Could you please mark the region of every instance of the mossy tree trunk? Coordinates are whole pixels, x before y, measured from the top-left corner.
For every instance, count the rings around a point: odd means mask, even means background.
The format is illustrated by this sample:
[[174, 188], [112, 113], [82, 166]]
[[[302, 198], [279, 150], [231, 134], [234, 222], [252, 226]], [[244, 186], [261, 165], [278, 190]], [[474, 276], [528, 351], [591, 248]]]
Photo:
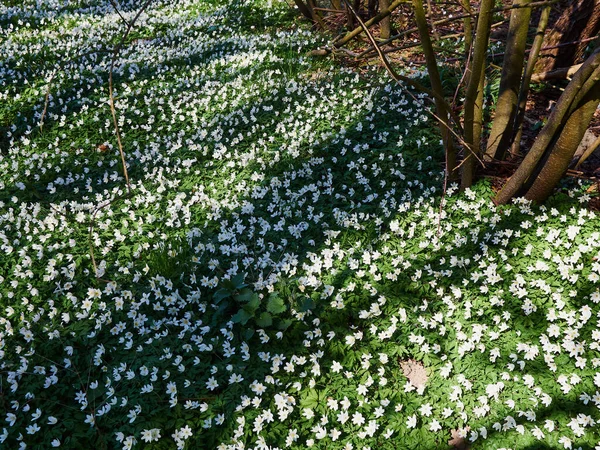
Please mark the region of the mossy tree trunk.
[[[464, 34], [465, 52], [467, 56], [470, 55], [472, 45], [473, 33], [472, 21], [471, 17], [465, 17], [463, 20]], [[470, 0], [461, 0], [461, 4], [464, 10], [464, 13], [470, 15], [472, 12], [471, 7]]]
[[600, 102], [600, 78], [577, 108], [569, 117], [557, 138], [550, 146], [550, 150], [538, 174], [524, 196], [529, 199], [538, 202], [544, 202], [552, 193], [554, 188], [566, 172]]
[[531, 12], [531, 8], [526, 7], [533, 0], [517, 0], [512, 4], [517, 8], [512, 10], [509, 25], [498, 96], [494, 118], [488, 140], [484, 159], [488, 161], [498, 158], [503, 159], [506, 152], [510, 147], [513, 135], [513, 127], [518, 108], [519, 93], [521, 85], [521, 78], [523, 70], [525, 50]]

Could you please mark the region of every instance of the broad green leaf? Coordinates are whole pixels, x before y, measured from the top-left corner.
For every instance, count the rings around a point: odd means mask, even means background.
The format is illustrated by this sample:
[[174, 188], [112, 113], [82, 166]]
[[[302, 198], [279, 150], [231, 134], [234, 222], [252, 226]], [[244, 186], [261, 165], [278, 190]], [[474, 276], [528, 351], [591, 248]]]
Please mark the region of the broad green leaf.
[[318, 393], [313, 389], [308, 390], [308, 394], [305, 398], [301, 399], [300, 405], [304, 408], [313, 408], [317, 406], [319, 402], [318, 399], [319, 401]]
[[315, 308], [315, 303], [310, 297], [306, 297], [302, 300], [300, 308], [300, 312], [306, 312]]
[[256, 324], [261, 327], [264, 328], [271, 326], [273, 322], [272, 319], [272, 315], [267, 312], [263, 312], [256, 320]]
[[284, 331], [288, 329], [291, 325], [292, 324], [292, 320], [288, 319], [284, 319], [286, 320], [281, 320], [278, 324], [277, 328], [282, 331]]
[[234, 284], [232, 280], [223, 280], [222, 283], [223, 288], [231, 294], [232, 293], [237, 289], [236, 285]]
[[230, 296], [230, 292], [226, 289], [221, 288], [215, 292], [213, 296], [213, 300], [218, 304], [221, 300]]
[[258, 296], [259, 295], [254, 295], [252, 299], [245, 305], [243, 307], [247, 312], [253, 313], [259, 308], [260, 304], [260, 300]]
[[267, 311], [268, 311], [274, 314], [279, 314], [285, 311], [286, 311], [287, 308], [283, 300], [275, 294], [275, 295], [272, 294], [269, 298], [268, 302], [267, 303]]
[[232, 321], [235, 323], [239, 323], [243, 325], [245, 325], [248, 321], [253, 315], [243, 309], [241, 309], [232, 317]]
[[234, 296], [234, 299], [239, 302], [247, 302], [251, 300], [254, 294], [251, 289], [247, 289], [246, 288], [241, 290], [238, 294]]
[[245, 274], [243, 273], [239, 273], [232, 278], [231, 281], [235, 289], [242, 289], [242, 288], [247, 286], [244, 282]]

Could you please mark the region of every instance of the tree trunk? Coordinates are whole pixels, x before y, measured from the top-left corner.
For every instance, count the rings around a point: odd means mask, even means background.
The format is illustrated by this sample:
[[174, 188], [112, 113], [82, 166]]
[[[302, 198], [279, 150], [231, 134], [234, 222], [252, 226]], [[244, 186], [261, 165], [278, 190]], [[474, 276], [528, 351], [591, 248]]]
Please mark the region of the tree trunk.
[[435, 54], [431, 42], [425, 13], [422, 0], [412, 0], [415, 17], [425, 58], [432, 89], [438, 95], [435, 99], [436, 111], [440, 123], [440, 127], [446, 158], [446, 175], [452, 179], [456, 164], [456, 156], [450, 129], [449, 112], [442, 101], [444, 94]]
[[319, 27], [323, 30], [327, 29], [323, 21], [322, 14], [322, 13], [314, 8], [318, 8], [317, 0], [307, 0], [307, 5], [311, 15], [314, 23], [319, 25]]
[[[595, 36], [600, 30], [600, 0], [572, 0], [556, 22], [544, 42], [544, 47], [552, 47], [561, 44], [580, 41]], [[581, 59], [588, 44], [585, 42], [552, 49], [543, 52], [536, 67], [536, 72], [548, 72], [556, 69], [573, 65]]]
[[[382, 10], [374, 17], [365, 22], [365, 26], [369, 27], [380, 22], [381, 20], [390, 15], [392, 11], [402, 4], [406, 3], [406, 0], [394, 0], [386, 10]], [[346, 34], [346, 35], [334, 42], [334, 46], [337, 48], [341, 47], [358, 35], [363, 32], [363, 28], [359, 26]], [[349, 17], [354, 23], [354, 17], [349, 9], [348, 10]]]
[[595, 86], [600, 78], [600, 51], [597, 51], [589, 57], [567, 86], [558, 101], [545, 126], [540, 132], [532, 147], [515, 172], [496, 196], [494, 201], [499, 204], [504, 204], [523, 191], [527, 191], [533, 182], [531, 178], [539, 168], [539, 163], [547, 152], [552, 143], [556, 142], [556, 138], [561, 132], [570, 115], [581, 106], [581, 103]]
[[578, 107], [569, 118], [563, 128], [546, 161], [544, 162], [539, 174], [525, 195], [526, 198], [538, 202], [543, 202], [551, 195], [555, 187], [566, 172], [579, 145], [600, 102], [600, 79], [584, 98]]
[[[471, 51], [473, 37], [472, 33], [473, 33], [472, 21], [471, 17], [465, 17], [463, 20], [465, 49], [465, 53], [467, 57], [470, 55]], [[460, 0], [464, 10], [464, 13], [470, 15], [472, 11], [471, 10], [470, 0]]]
[[[380, 39], [389, 39], [391, 32], [391, 18], [389, 15], [381, 20], [380, 27]], [[379, 0], [380, 12], [388, 9], [390, 5], [389, 0]]]
[[500, 82], [498, 99], [496, 103], [496, 111], [486, 148], [485, 160], [490, 161], [496, 158], [503, 159], [506, 152], [510, 146], [513, 135], [513, 129], [518, 103], [518, 96], [523, 68], [526, 42], [531, 12], [531, 8], [523, 7], [529, 4], [532, 0], [516, 0], [512, 5], [519, 8], [512, 10], [510, 20]]
[[[373, 17], [377, 14], [378, 0], [368, 0], [368, 17], [369, 19]], [[389, 2], [388, 0], [388, 4], [389, 6]]]
[[299, 11], [307, 18], [312, 21], [313, 17], [311, 12], [307, 5], [301, 0], [294, 0], [294, 2], [298, 8]]
[[481, 2], [471, 63], [467, 69], [468, 85], [465, 96], [464, 111], [464, 126], [465, 142], [468, 147], [465, 151], [461, 183], [462, 188], [470, 187], [474, 180], [476, 160], [480, 153], [481, 122], [482, 112], [482, 103], [477, 100], [482, 97], [485, 73], [487, 51], [491, 22], [491, 11], [494, 4], [493, 0], [482, 0]]
[[535, 37], [529, 55], [521, 84], [519, 95], [519, 100], [518, 111], [514, 123], [515, 135], [512, 141], [511, 153], [516, 156], [520, 150], [520, 143], [522, 135], [522, 129], [530, 83], [537, 60], [543, 41], [544, 34], [548, 23], [551, 7], [547, 6], [542, 11], [539, 19]]

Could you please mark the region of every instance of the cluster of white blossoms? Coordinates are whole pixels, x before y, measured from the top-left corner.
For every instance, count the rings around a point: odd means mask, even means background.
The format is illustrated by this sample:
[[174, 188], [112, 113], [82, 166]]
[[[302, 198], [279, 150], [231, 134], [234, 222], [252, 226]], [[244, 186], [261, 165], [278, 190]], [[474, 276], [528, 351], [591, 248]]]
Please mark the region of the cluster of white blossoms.
[[153, 447], [241, 449], [256, 448], [441, 448], [455, 434], [485, 448], [555, 445], [570, 448], [597, 446], [600, 399], [600, 239], [597, 216], [572, 198], [540, 208], [521, 200], [511, 207], [494, 207], [486, 184], [460, 194], [451, 185], [442, 203], [439, 138], [431, 131], [425, 102], [371, 69], [362, 74], [305, 56], [321, 43], [313, 31], [291, 25], [289, 7], [283, 2], [154, 1], [139, 18], [115, 65], [115, 102], [131, 184], [127, 194], [108, 101], [107, 82], [113, 47], [140, 3], [120, 1], [118, 14], [109, 1], [25, 1], [0, 8], [0, 111], [11, 123], [0, 123], [0, 405], [0, 448], [138, 448]]

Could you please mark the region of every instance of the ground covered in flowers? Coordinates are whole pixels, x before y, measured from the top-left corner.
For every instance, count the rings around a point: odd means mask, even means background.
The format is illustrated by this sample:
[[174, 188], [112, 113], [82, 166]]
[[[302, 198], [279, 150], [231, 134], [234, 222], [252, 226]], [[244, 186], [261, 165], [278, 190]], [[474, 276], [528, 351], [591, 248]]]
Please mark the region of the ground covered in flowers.
[[[577, 186], [540, 208], [520, 202], [509, 207], [495, 208], [486, 182], [460, 195], [453, 186], [442, 201], [441, 149], [424, 102], [374, 70], [361, 74], [305, 56], [324, 41], [298, 24], [286, 3], [255, 1], [156, 0], [139, 18], [114, 65], [115, 103], [131, 180], [131, 193], [126, 189], [109, 106], [107, 84], [113, 49], [126, 26], [108, 1], [9, 0], [0, 6], [0, 338], [0, 448], [297, 449], [442, 449], [466, 439], [472, 449], [594, 448], [599, 440], [600, 373], [599, 330], [600, 231], [597, 215], [587, 209]], [[134, 19], [140, 2], [120, 2], [124, 20]]]

